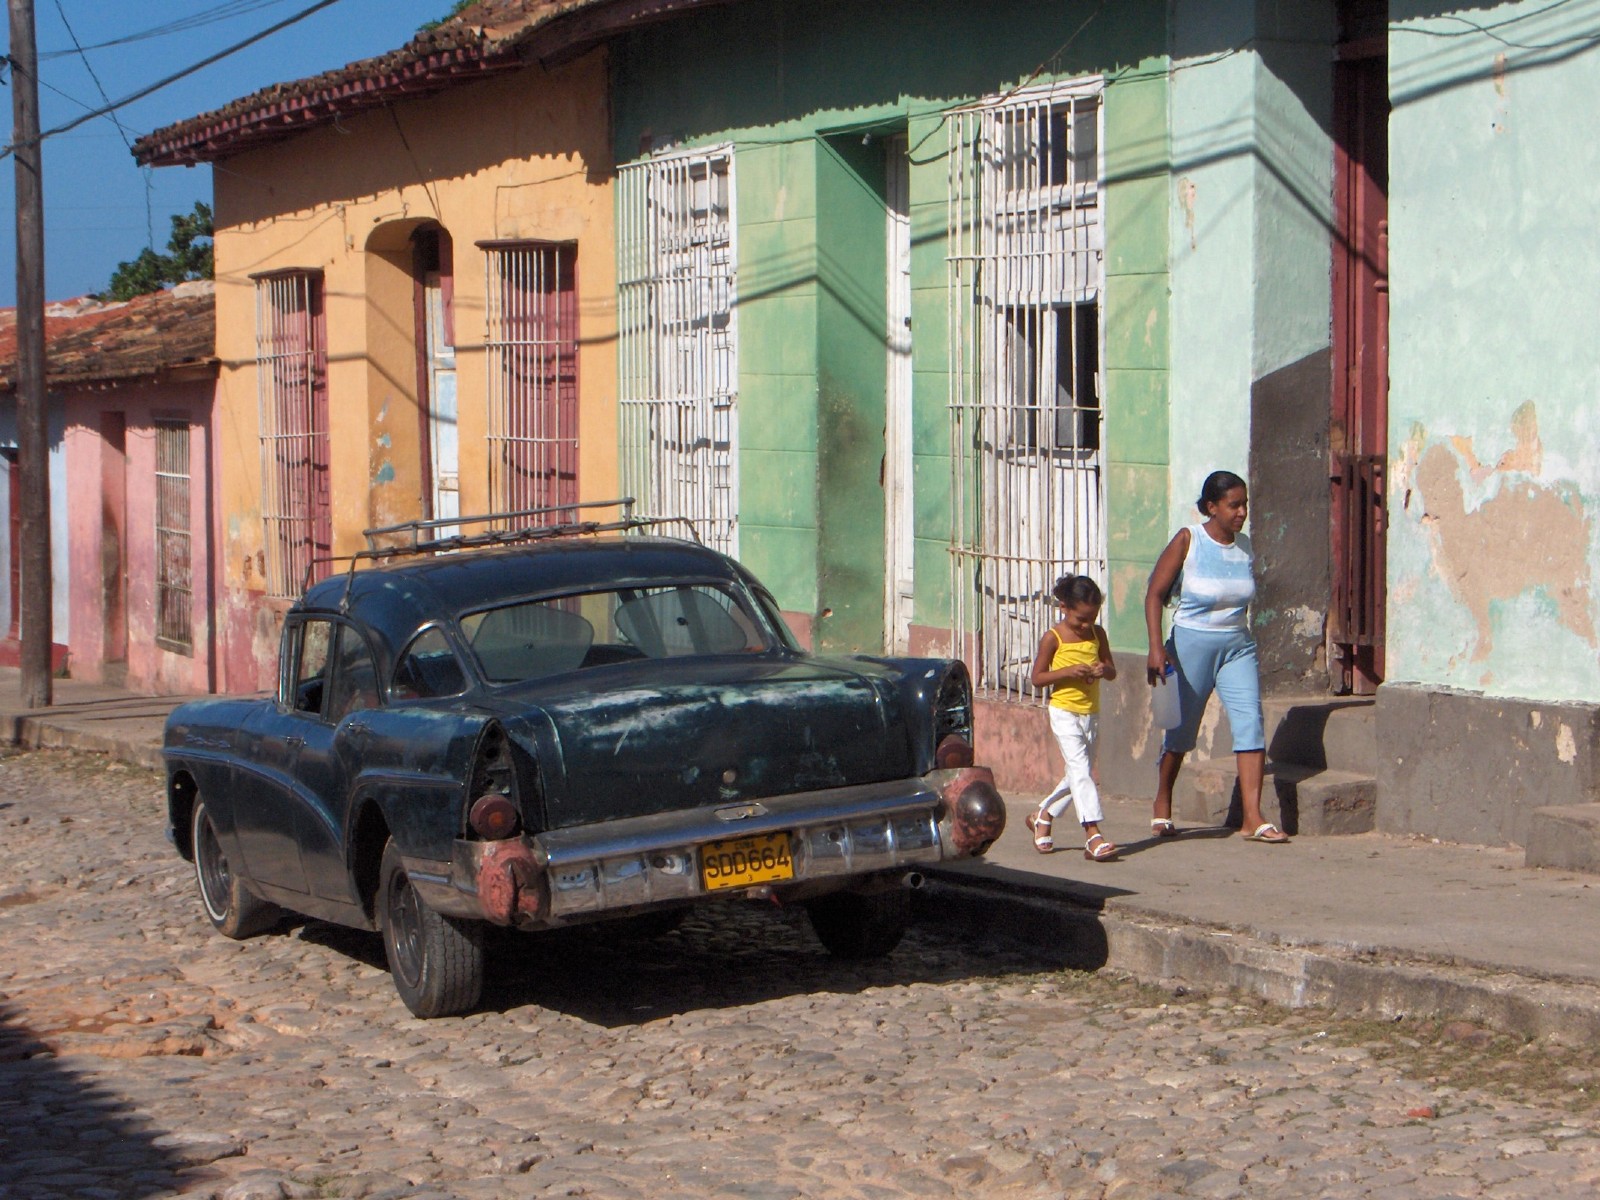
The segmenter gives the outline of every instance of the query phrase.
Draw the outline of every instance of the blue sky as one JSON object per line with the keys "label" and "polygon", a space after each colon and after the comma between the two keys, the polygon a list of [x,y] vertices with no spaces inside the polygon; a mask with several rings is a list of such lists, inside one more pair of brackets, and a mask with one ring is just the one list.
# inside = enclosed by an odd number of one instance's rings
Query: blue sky
{"label": "blue sky", "polygon": [[[34,0],[40,68],[41,127],[48,130],[105,104],[89,67],[113,102],[312,6],[310,0]],[[171,230],[170,215],[189,212],[196,200],[212,201],[209,167],[139,169],[115,123],[100,117],[43,144],[47,296],[56,301],[105,288],[118,262],[133,258],[147,243],[164,252]],[[155,129],[220,106],[272,83],[303,77],[399,47],[426,21],[446,14],[452,0],[338,0],[331,7],[116,112],[128,142]],[[15,297],[14,168],[9,157],[0,164],[0,306],[13,305]],[[177,23],[192,27],[99,50],[92,46]],[[0,91],[0,141],[10,142],[11,94],[8,86]],[[0,40],[9,46],[9,29],[0,19]],[[68,25],[87,54],[75,51]]]}

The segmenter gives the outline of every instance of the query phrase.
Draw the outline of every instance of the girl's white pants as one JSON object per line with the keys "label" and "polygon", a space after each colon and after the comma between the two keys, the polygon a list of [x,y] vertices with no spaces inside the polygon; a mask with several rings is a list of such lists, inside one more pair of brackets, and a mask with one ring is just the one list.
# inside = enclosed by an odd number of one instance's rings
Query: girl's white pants
{"label": "girl's white pants", "polygon": [[1076,713],[1051,705],[1047,709],[1050,726],[1060,748],[1065,764],[1065,775],[1041,806],[1054,819],[1075,803],[1080,824],[1098,823],[1104,818],[1097,786],[1092,776],[1093,753],[1099,715]]}

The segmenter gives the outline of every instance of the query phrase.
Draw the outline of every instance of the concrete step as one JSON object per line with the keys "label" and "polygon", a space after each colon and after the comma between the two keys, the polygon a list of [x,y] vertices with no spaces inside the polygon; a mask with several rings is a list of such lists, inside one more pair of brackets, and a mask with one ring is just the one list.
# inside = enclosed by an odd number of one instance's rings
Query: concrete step
{"label": "concrete step", "polygon": [[1529,867],[1545,867],[1600,875],[1600,804],[1537,807],[1530,815],[1524,864]]}
{"label": "concrete step", "polygon": [[[1375,826],[1376,785],[1374,775],[1288,763],[1268,762],[1262,794],[1262,816],[1293,836],[1328,836],[1370,832]],[[1233,760],[1186,762],[1174,791],[1174,812],[1179,822],[1239,826],[1242,816],[1238,800],[1237,775]]]}
{"label": "concrete step", "polygon": [[1374,772],[1376,762],[1375,701],[1370,698],[1334,697],[1267,697],[1262,701],[1268,741],[1268,759],[1274,763],[1286,763],[1365,774]]}

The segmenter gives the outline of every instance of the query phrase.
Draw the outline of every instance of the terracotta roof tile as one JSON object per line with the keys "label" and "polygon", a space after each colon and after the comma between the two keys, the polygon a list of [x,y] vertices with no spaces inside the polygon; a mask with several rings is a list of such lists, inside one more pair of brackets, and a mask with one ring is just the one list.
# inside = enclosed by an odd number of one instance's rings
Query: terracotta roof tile
{"label": "terracotta roof tile", "polygon": [[[215,327],[214,286],[209,282],[197,282],[123,302],[102,303],[88,296],[46,308],[47,385],[111,381],[142,377],[183,366],[215,365]],[[0,309],[0,390],[14,391],[16,380],[16,309]]]}
{"label": "terracotta roof tile", "polygon": [[609,12],[620,25],[652,14],[657,17],[700,5],[708,0],[480,0],[449,21],[419,34],[397,50],[307,78],[273,85],[214,110],[160,129],[135,141],[132,153],[141,164],[168,165],[212,161],[397,98],[431,93],[451,85],[523,65],[522,50],[539,35],[554,33],[538,51],[545,54],[598,35],[590,22],[567,28],[565,40],[549,26],[557,20],[587,9]]}

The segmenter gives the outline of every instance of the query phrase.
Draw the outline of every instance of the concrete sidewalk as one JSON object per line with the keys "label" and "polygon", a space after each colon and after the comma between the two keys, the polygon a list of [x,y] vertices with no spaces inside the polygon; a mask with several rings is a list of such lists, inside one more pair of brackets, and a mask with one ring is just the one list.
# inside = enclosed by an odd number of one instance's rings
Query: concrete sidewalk
{"label": "concrete sidewalk", "polygon": [[[1057,821],[1059,851],[1038,855],[1022,822],[1039,798],[1013,795],[1007,833],[982,862],[938,869],[918,897],[923,913],[959,926],[1008,927],[1015,936],[1055,947],[1074,966],[1117,969],[1149,982],[1211,990],[1237,988],[1289,1006],[1320,1006],[1351,1014],[1433,1016],[1470,1020],[1508,1032],[1590,1040],[1600,1038],[1600,920],[1586,905],[1600,904],[1600,876],[1525,868],[1521,850],[1464,846],[1373,834],[1297,839],[1287,847],[1249,843],[1229,829],[1187,828],[1178,839],[1151,839],[1145,798],[1107,797],[1104,830],[1124,847],[1121,859],[1107,864],[1084,860],[1070,815]],[[20,706],[18,672],[0,667],[0,740],[26,747],[63,747],[102,752],[128,762],[159,768],[162,722],[181,697],[140,697],[109,687],[57,679],[54,707],[29,712]]]}

